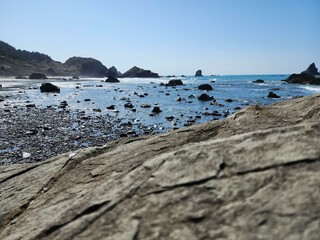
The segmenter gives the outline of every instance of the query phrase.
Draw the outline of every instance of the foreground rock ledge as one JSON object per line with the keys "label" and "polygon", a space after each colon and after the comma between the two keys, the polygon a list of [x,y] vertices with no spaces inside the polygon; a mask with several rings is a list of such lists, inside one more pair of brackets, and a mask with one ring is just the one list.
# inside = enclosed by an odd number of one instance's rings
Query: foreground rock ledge
{"label": "foreground rock ledge", "polygon": [[254,106],[241,110],[223,121],[215,121],[182,129],[161,135],[116,141],[101,148],[91,148],[59,156],[37,164],[14,165],[0,168],[0,239],[256,239],[317,239],[320,234],[320,121],[320,95],[290,100],[265,107]]}

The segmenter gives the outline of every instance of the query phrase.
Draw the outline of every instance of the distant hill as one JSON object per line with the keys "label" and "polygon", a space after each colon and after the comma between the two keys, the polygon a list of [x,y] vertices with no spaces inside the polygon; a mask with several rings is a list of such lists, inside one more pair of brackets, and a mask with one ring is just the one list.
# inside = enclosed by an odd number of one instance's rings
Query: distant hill
{"label": "distant hill", "polygon": [[41,72],[47,75],[55,76],[72,75],[84,76],[93,77],[100,77],[113,76],[117,77],[119,73],[114,66],[111,70],[110,70],[99,61],[95,59],[91,58],[75,57],[70,58],[64,63],[59,62],[52,59],[47,55],[41,53],[35,52],[31,52],[23,50],[18,50],[6,43],[0,40],[0,76],[11,76],[24,75],[28,76],[34,72]]}

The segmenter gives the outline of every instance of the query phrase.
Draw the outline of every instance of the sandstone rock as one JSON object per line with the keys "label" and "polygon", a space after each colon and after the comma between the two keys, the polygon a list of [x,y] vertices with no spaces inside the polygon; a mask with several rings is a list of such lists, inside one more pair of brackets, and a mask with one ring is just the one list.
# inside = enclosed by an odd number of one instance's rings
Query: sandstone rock
{"label": "sandstone rock", "polygon": [[29,79],[47,79],[46,75],[42,73],[32,73],[29,77]]}
{"label": "sandstone rock", "polygon": [[198,86],[198,89],[201,90],[207,90],[208,91],[213,90],[212,86],[208,84],[202,84]]}
{"label": "sandstone rock", "polygon": [[58,93],[60,92],[60,88],[55,85],[54,85],[50,83],[42,83],[42,85],[40,87],[40,91],[43,92],[58,92]]}
{"label": "sandstone rock", "polygon": [[202,77],[203,75],[202,74],[202,70],[197,70],[195,74],[196,77]]}
{"label": "sandstone rock", "polygon": [[222,121],[214,121],[177,130],[164,134],[154,136],[122,139],[108,144],[104,147],[84,149],[55,157],[41,163],[4,166],[0,166],[0,239],[192,239],[317,239],[319,235],[320,194],[318,190],[320,183],[320,94],[281,102],[266,107],[252,106],[241,110]]}

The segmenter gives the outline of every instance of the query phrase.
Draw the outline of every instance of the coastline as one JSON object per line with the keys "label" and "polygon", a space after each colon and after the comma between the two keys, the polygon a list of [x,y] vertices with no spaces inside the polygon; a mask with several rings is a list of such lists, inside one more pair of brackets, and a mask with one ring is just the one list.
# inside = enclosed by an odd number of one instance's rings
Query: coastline
{"label": "coastline", "polygon": [[0,239],[39,239],[43,238],[54,239],[92,238],[99,239],[118,239],[122,236],[141,239],[167,238],[165,239],[214,239],[223,236],[227,239],[253,239],[258,236],[262,239],[278,239],[295,238],[315,239],[319,234],[319,191],[315,191],[320,182],[319,118],[320,114],[320,94],[280,102],[267,106],[251,106],[243,109],[223,120],[209,122],[180,129],[164,134],[146,137],[129,138],[111,142],[100,148],[88,148],[60,155],[40,163],[0,166],[0,208],[2,215],[0,219]]}

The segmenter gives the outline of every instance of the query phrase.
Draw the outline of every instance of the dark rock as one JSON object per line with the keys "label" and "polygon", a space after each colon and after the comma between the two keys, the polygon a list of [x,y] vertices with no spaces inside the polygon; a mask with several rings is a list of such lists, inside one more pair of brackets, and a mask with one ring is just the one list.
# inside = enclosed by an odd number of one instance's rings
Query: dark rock
{"label": "dark rock", "polygon": [[320,85],[320,78],[317,78],[312,75],[306,73],[303,73],[299,74],[293,74],[291,75],[286,79],[282,81],[289,83],[290,84],[307,84]]}
{"label": "dark rock", "polygon": [[229,103],[234,101],[231,99],[225,99],[225,102],[229,102]]}
{"label": "dark rock", "polygon": [[159,108],[161,107],[155,106],[152,111],[152,113],[159,113],[163,111]]}
{"label": "dark rock", "polygon": [[159,78],[160,76],[156,73],[154,73],[149,70],[145,70],[135,66],[123,74],[122,73],[121,77],[126,78]]}
{"label": "dark rock", "polygon": [[32,73],[29,77],[29,79],[47,79],[46,75],[42,73]]}
{"label": "dark rock", "polygon": [[186,100],[180,97],[179,97],[174,100],[181,102],[179,101]]}
{"label": "dark rock", "polygon": [[281,97],[276,94],[272,92],[269,92],[268,96],[266,97],[271,98],[279,98]]}
{"label": "dark rock", "polygon": [[115,105],[111,105],[107,107],[106,108],[106,109],[111,110],[115,110]]}
{"label": "dark rock", "polygon": [[35,108],[37,106],[34,104],[27,104],[26,107],[29,108]]}
{"label": "dark rock", "polygon": [[203,75],[202,74],[202,70],[197,70],[195,74],[196,77],[202,77]]}
{"label": "dark rock", "polygon": [[260,79],[258,79],[251,82],[255,83],[264,83],[264,80]]}
{"label": "dark rock", "polygon": [[71,77],[73,78],[71,79],[75,80],[79,80],[79,77],[75,75]]}
{"label": "dark rock", "polygon": [[79,69],[80,74],[85,76],[94,77],[104,77],[108,76],[109,71],[108,70],[101,62],[95,59],[91,58],[75,57],[71,57],[63,64],[65,67]]}
{"label": "dark rock", "polygon": [[173,80],[168,80],[170,81],[166,84],[164,85],[167,86],[174,86],[183,85],[183,82],[179,79],[171,79]]}
{"label": "dark rock", "polygon": [[198,100],[203,101],[210,101],[214,99],[213,97],[208,95],[204,93],[202,94],[198,97]]}
{"label": "dark rock", "polygon": [[43,92],[58,92],[58,93],[60,92],[60,88],[50,83],[42,83],[42,85],[40,87],[40,91]]}
{"label": "dark rock", "polygon": [[188,98],[193,99],[195,98],[195,96],[191,94],[191,95],[188,96]]}
{"label": "dark rock", "polygon": [[105,82],[112,83],[119,83],[120,82],[116,77],[110,76],[105,80]]}
{"label": "dark rock", "polygon": [[320,75],[320,73],[318,71],[317,66],[316,68],[315,63],[312,63],[305,71],[301,72],[301,74],[304,73],[311,75]]}
{"label": "dark rock", "polygon": [[185,77],[185,75],[181,75],[181,77]]}
{"label": "dark rock", "polygon": [[91,101],[91,99],[84,99],[85,102],[87,102]]}
{"label": "dark rock", "polygon": [[202,84],[198,86],[198,89],[201,90],[207,90],[208,91],[213,90],[212,86],[208,84]]}
{"label": "dark rock", "polygon": [[124,107],[127,108],[132,108],[135,107],[131,104],[133,103],[128,102],[124,104]]}

